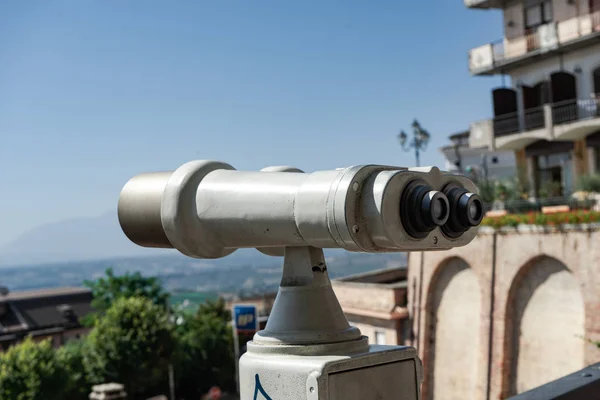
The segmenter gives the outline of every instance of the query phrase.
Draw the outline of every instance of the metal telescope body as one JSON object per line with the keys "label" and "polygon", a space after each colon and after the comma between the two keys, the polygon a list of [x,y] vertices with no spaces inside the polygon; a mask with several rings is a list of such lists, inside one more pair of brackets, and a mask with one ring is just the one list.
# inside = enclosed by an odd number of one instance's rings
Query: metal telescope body
{"label": "metal telescope body", "polygon": [[443,250],[468,244],[475,236],[483,214],[483,206],[473,183],[466,178],[441,171],[434,167],[414,168],[368,165],[308,173],[292,167],[270,167],[257,172],[238,171],[228,164],[214,161],[192,161],[171,172],[148,173],[135,176],[124,186],[119,199],[118,211],[121,227],[129,239],[140,246],[174,248],[188,256],[198,258],[221,258],[240,248],[255,248],[267,255],[284,257],[281,285],[265,329],[256,333],[239,362],[239,387],[241,399],[379,400],[404,399],[420,399],[421,363],[413,347],[371,345],[356,327],[350,326],[332,289],[322,248],[340,248],[357,252],[386,252]]}

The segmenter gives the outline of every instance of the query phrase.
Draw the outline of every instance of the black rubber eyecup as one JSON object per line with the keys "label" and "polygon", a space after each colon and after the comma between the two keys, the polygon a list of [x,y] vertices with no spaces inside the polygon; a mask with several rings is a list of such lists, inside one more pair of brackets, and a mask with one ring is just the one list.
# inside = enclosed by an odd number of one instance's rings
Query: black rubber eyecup
{"label": "black rubber eyecup", "polygon": [[442,232],[448,237],[453,238],[457,238],[470,229],[479,225],[483,219],[484,211],[483,203],[478,195],[470,192],[458,184],[453,182],[447,185],[443,190],[447,197],[450,205],[450,215],[447,221],[442,228]]}
{"label": "black rubber eyecup", "polygon": [[450,213],[450,204],[444,193],[434,190],[424,180],[416,180],[411,182],[404,188],[402,197],[399,204],[402,224],[407,233],[414,238],[421,239],[426,237],[432,230],[445,224],[449,217]]}
{"label": "black rubber eyecup", "polygon": [[478,226],[481,222],[483,218],[483,204],[481,200],[477,194],[471,193],[466,193],[461,195],[458,201],[458,209],[459,217],[463,226],[473,227]]}
{"label": "black rubber eyecup", "polygon": [[450,206],[447,197],[442,192],[431,190],[425,194],[421,203],[421,209],[420,211],[427,225],[435,227],[444,225],[448,219]]}

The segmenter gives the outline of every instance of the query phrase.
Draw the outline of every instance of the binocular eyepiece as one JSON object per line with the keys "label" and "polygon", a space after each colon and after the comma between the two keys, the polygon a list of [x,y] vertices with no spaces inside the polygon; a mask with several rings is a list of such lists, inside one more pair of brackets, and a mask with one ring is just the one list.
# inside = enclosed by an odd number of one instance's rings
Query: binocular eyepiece
{"label": "binocular eyepiece", "polygon": [[469,191],[455,182],[449,184],[440,191],[435,190],[424,181],[419,178],[407,184],[400,206],[403,224],[408,234],[414,238],[423,238],[436,228],[441,228],[444,234],[451,238],[456,238],[471,228],[479,225],[483,217],[483,204],[478,195]]}
{"label": "binocular eyepiece", "polygon": [[171,172],[143,174],[131,179],[122,190],[118,210],[120,224],[124,232],[134,243],[149,247],[173,247],[190,257],[213,258],[226,256],[237,249],[253,247],[268,255],[283,255],[282,248],[300,246],[323,248],[343,248],[350,251],[368,252],[437,250],[466,245],[472,240],[483,217],[483,205],[472,182],[465,177],[443,172],[434,167],[414,169],[375,165],[365,165],[307,174],[293,167],[270,167],[258,172],[238,171],[228,164],[214,161],[192,161]]}

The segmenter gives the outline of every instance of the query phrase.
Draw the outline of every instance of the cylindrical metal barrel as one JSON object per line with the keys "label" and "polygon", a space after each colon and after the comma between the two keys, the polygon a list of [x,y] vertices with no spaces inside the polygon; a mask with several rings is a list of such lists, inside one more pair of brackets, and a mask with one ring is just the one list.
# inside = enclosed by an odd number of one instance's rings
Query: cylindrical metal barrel
{"label": "cylindrical metal barrel", "polygon": [[161,220],[161,204],[163,191],[173,172],[156,172],[154,173],[146,173],[138,175],[129,180],[122,190],[118,201],[118,218],[123,231],[131,241],[141,246],[148,247],[173,248],[164,231]]}

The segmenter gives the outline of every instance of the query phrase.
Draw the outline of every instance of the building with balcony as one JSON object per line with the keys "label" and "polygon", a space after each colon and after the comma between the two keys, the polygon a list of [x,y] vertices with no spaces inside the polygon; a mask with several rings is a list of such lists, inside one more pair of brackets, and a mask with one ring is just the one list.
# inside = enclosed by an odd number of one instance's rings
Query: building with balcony
{"label": "building with balcony", "polygon": [[445,163],[445,170],[455,173],[468,176],[476,181],[483,179],[500,180],[512,178],[516,175],[515,159],[514,152],[510,151],[491,150],[486,146],[471,146],[469,142],[470,136],[470,131],[464,131],[450,135],[450,144],[442,147],[438,150],[444,155]]}
{"label": "building with balcony", "polygon": [[496,9],[503,12],[504,37],[500,40],[477,47],[469,52],[469,69],[474,76],[503,75],[510,77],[511,85],[491,90],[493,118],[471,123],[470,145],[475,147],[486,146],[491,150],[514,151],[519,175],[528,185],[531,197],[537,197],[543,188],[552,187],[555,195],[566,195],[574,191],[578,175],[600,172],[600,0],[521,0],[517,1],[465,0],[466,7],[477,9]]}

